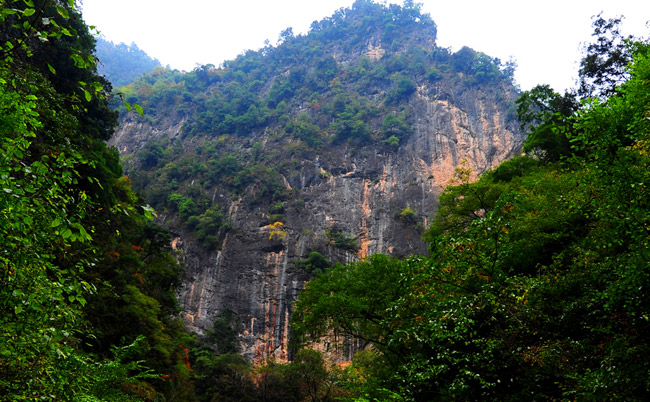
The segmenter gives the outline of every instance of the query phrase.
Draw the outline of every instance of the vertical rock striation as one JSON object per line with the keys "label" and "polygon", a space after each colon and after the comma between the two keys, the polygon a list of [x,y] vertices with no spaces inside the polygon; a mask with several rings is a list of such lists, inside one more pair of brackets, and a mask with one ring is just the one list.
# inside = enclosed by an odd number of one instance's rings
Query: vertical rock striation
{"label": "vertical rock striation", "polygon": [[[127,171],[150,198],[149,202],[164,208],[159,219],[177,235],[175,245],[186,265],[186,276],[179,295],[187,327],[200,334],[210,330],[216,317],[231,309],[241,351],[252,360],[261,361],[272,355],[281,360],[289,358],[290,319],[293,301],[312,274],[305,269],[305,259],[315,251],[332,262],[351,262],[379,252],[401,257],[428,251],[420,238],[436,210],[438,196],[461,165],[474,176],[518,152],[523,137],[509,111],[517,94],[504,65],[484,54],[465,48],[454,54],[435,45],[436,24],[413,4],[388,6],[360,0],[350,8],[314,24],[309,34],[283,37],[281,45],[248,52],[218,68],[203,66],[188,74],[161,70],[133,84],[129,92],[140,97],[152,113],[144,118],[126,114],[113,142],[123,155]],[[227,215],[229,231],[221,227],[207,248],[195,229],[200,219],[222,225],[220,214]],[[273,212],[271,201],[281,200],[282,213]],[[186,212],[196,202],[195,210],[181,217],[181,201]]]}
{"label": "vertical rock striation", "polygon": [[[215,251],[207,251],[198,244],[191,232],[174,227],[178,237],[173,244],[180,251],[186,267],[186,275],[180,296],[186,323],[191,330],[201,334],[210,328],[215,318],[229,308],[234,314],[240,350],[253,361],[262,361],[271,355],[283,361],[289,357],[289,320],[293,302],[310,275],[294,263],[316,250],[332,261],[350,262],[377,252],[400,256],[426,252],[426,246],[420,239],[421,232],[435,212],[438,195],[449,182],[462,161],[475,175],[497,164],[519,150],[522,135],[507,122],[504,103],[479,90],[461,90],[440,84],[419,88],[410,101],[415,113],[414,131],[397,151],[366,147],[351,154],[345,145],[339,145],[331,160],[302,159],[299,171],[283,181],[301,203],[288,203],[280,233],[273,233],[266,207],[248,204],[240,198],[229,203],[231,229]],[[173,138],[178,136],[183,121],[170,119],[161,128],[125,121],[113,142],[122,151],[139,149],[148,139]],[[358,243],[358,250],[337,247],[326,233],[335,229]],[[396,217],[405,207],[415,211],[415,220],[406,221]],[[169,222],[174,217],[168,216],[160,219]]]}

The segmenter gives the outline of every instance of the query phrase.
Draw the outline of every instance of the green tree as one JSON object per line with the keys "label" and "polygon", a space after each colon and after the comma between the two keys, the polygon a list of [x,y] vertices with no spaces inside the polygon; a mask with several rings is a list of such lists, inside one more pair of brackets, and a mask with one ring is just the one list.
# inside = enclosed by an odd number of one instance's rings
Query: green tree
{"label": "green tree", "polygon": [[524,147],[524,151],[538,155],[543,160],[549,162],[556,162],[571,155],[573,151],[569,138],[570,132],[573,128],[568,118],[580,107],[574,94],[567,92],[563,95],[556,93],[547,85],[539,85],[528,91],[524,92],[516,101],[519,121],[522,129],[527,130],[527,137]]}
{"label": "green tree", "polygon": [[400,139],[404,139],[414,131],[412,127],[407,121],[405,114],[394,115],[396,114],[388,114],[384,119],[382,125],[382,131],[385,137],[388,138],[394,136]]}
{"label": "green tree", "polygon": [[316,251],[311,251],[306,258],[298,260],[295,264],[299,267],[308,271],[313,274],[317,274],[321,273],[332,265],[330,261],[324,256],[320,253]]}
{"label": "green tree", "polygon": [[395,88],[386,94],[386,103],[390,105],[391,104],[397,104],[409,98],[416,90],[416,86],[410,78],[399,73],[392,77],[395,84]]}
{"label": "green tree", "polygon": [[582,97],[606,97],[614,94],[618,86],[629,78],[627,67],[632,59],[631,47],[633,37],[623,37],[619,28],[622,18],[603,19],[602,13],[594,17],[592,36],[597,40],[585,46],[586,55],[581,59],[579,72],[580,76],[580,86],[577,93]]}
{"label": "green tree", "polygon": [[334,378],[331,372],[326,368],[324,359],[321,353],[312,349],[301,349],[294,358],[291,364],[291,370],[295,376],[299,378],[306,391],[310,401],[315,402],[323,402],[332,400],[331,394],[334,386]]}
{"label": "green tree", "polygon": [[116,44],[101,37],[97,37],[96,50],[96,55],[99,61],[98,68],[98,73],[108,79],[116,89],[128,84],[144,74],[152,72],[155,68],[160,66],[160,62],[156,59],[150,57],[134,43],[127,45],[123,43]]}
{"label": "green tree", "polygon": [[[179,323],[169,316],[175,311],[174,289],[180,271],[155,231],[144,224],[153,212],[131,191],[128,179],[123,178],[116,151],[107,148],[104,141],[109,138],[117,121],[107,102],[110,86],[97,75],[92,54],[94,42],[72,1],[28,1],[2,3],[0,17],[2,44],[0,60],[0,188],[0,232],[4,239],[0,247],[0,292],[2,315],[0,322],[0,399],[9,401],[29,399],[76,400],[138,400],[154,397],[160,376],[152,374],[143,364],[167,371],[176,363],[172,352],[181,331]],[[135,317],[129,330],[121,332],[114,317],[120,315],[125,322],[130,312]]]}
{"label": "green tree", "polygon": [[236,333],[232,323],[233,319],[233,314],[231,310],[226,310],[214,321],[213,326],[206,334],[206,339],[211,348],[215,348],[218,355],[227,354],[237,354]]}
{"label": "green tree", "polygon": [[361,339],[367,343],[372,343],[378,347],[387,348],[386,334],[389,329],[385,327],[384,323],[390,304],[398,298],[403,289],[400,280],[405,262],[378,254],[370,257],[369,261],[363,261],[345,266],[338,264],[327,270],[324,274],[309,282],[297,302],[292,320],[292,327],[298,339],[308,337],[317,339],[328,335],[332,332]]}

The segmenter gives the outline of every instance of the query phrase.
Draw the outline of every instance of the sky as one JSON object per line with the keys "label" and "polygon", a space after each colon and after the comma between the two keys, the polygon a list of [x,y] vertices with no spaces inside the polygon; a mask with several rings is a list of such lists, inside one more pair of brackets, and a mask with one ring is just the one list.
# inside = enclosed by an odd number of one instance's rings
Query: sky
{"label": "sky", "polygon": [[[457,51],[465,45],[506,62],[511,59],[518,64],[514,77],[522,90],[528,90],[538,84],[548,84],[560,92],[575,86],[581,50],[591,39],[593,16],[602,12],[605,19],[623,15],[622,32],[645,38],[650,37],[650,0],[491,0],[415,0],[422,5],[422,12],[429,14],[438,26],[437,45]],[[95,26],[105,38],[116,43],[133,43],[163,64],[179,70],[189,71],[201,64],[220,64],[250,49],[256,50],[264,46],[266,40],[275,45],[281,31],[291,26],[295,35],[307,33],[312,22],[330,16],[340,8],[352,6],[353,0],[82,0],[82,13],[87,24]],[[402,1],[387,1],[398,4]]]}

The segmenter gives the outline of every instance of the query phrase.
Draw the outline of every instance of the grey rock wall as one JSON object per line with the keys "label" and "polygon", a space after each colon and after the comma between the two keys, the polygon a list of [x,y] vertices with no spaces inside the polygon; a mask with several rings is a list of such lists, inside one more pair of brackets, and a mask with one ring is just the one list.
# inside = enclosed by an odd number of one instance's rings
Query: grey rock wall
{"label": "grey rock wall", "polygon": [[[476,175],[514,154],[520,147],[522,136],[506,118],[506,102],[476,90],[467,89],[460,91],[449,86],[421,87],[411,101],[416,113],[415,131],[397,151],[389,152],[369,148],[350,154],[342,145],[340,155],[332,160],[302,160],[300,171],[285,180],[285,186],[292,189],[301,202],[288,202],[281,228],[271,228],[267,210],[258,205],[248,205],[240,199],[231,202],[229,208],[232,230],[226,235],[218,251],[207,252],[196,243],[191,234],[180,230],[173,245],[180,251],[186,267],[186,277],[179,295],[187,328],[200,334],[210,328],[214,319],[228,308],[234,313],[240,350],[253,361],[262,361],[271,355],[282,361],[289,358],[290,317],[293,304],[310,275],[291,263],[313,251],[319,251],[332,261],[348,262],[360,259],[374,253],[385,253],[396,256],[426,253],[426,246],[419,238],[436,210],[438,196],[452,178],[461,161]],[[112,142],[124,153],[136,152],[149,138],[178,137],[183,121],[170,118],[161,126],[126,120]],[[334,227],[358,239],[359,252],[343,250],[329,243],[324,232]],[[416,222],[405,222],[394,216],[407,206],[416,212]]]}

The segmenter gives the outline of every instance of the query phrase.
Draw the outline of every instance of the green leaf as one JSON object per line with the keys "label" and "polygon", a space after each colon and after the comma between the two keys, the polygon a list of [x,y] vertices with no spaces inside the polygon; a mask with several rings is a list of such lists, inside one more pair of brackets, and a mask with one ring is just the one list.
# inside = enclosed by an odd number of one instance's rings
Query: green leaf
{"label": "green leaf", "polygon": [[68,228],[63,231],[62,236],[64,239],[68,239],[72,235],[72,231]]}
{"label": "green leaf", "polygon": [[52,74],[56,74],[56,71],[53,66],[48,63],[47,64],[48,68]]}
{"label": "green leaf", "polygon": [[[83,58],[78,54],[73,52],[70,56],[70,57],[73,61],[76,67],[80,68],[84,68],[85,66],[85,62]],[[85,86],[87,85],[84,81],[79,81],[80,86]]]}
{"label": "green leaf", "polygon": [[89,91],[85,90],[84,89],[84,94],[86,101],[90,102],[91,101],[92,97]]}
{"label": "green leaf", "polygon": [[92,238],[87,232],[83,226],[79,226],[79,238],[81,242],[89,241],[93,239]]}
{"label": "green leaf", "polygon": [[153,220],[156,215],[155,209],[148,205],[144,205],[146,206],[142,206],[142,208],[144,212],[145,217],[150,220]]}
{"label": "green leaf", "polygon": [[58,227],[61,223],[59,219],[57,218],[53,220],[50,226],[51,227]]}
{"label": "green leaf", "polygon": [[59,5],[56,6],[57,11],[63,18],[68,19],[69,17],[68,11],[63,7]]}
{"label": "green leaf", "polygon": [[[23,15],[26,17],[32,16],[35,13],[35,9],[33,8],[28,8],[24,10]],[[33,7],[33,6],[34,5],[30,6]]]}
{"label": "green leaf", "polygon": [[140,114],[142,116],[144,115],[143,110],[143,108],[138,104],[134,104],[133,106],[139,115]]}

